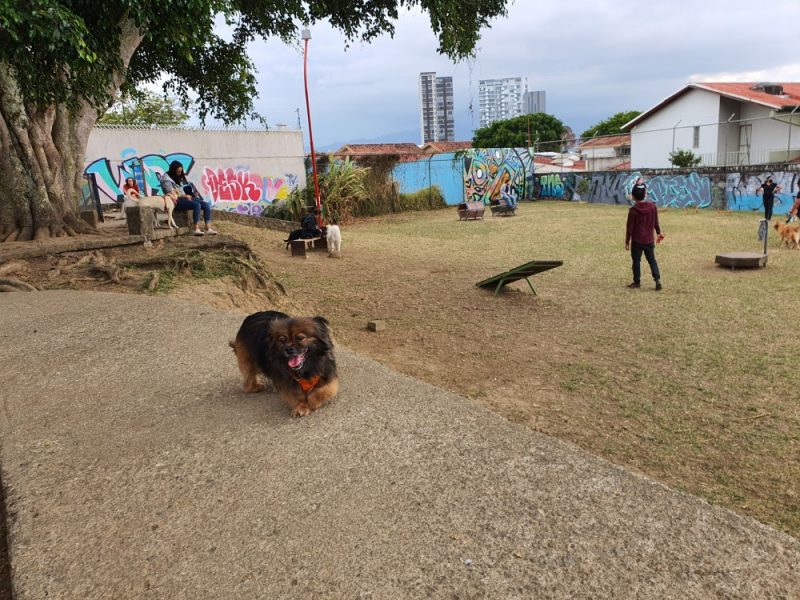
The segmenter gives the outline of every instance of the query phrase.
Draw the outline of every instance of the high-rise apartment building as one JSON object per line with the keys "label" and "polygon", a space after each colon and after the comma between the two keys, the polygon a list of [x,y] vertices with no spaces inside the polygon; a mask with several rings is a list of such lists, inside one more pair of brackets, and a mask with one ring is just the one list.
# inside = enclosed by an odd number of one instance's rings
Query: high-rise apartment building
{"label": "high-rise apartment building", "polygon": [[543,89],[539,91],[526,91],[523,96],[523,114],[527,114],[546,113],[546,93]]}
{"label": "high-rise apartment building", "polygon": [[435,72],[420,73],[419,85],[420,101],[420,119],[422,144],[438,141],[453,141],[455,137],[454,132],[453,101],[453,84],[452,77],[436,77]]}
{"label": "high-rise apartment building", "polygon": [[523,95],[527,88],[527,84],[524,78],[518,77],[497,79],[479,80],[479,95],[480,127],[490,126],[494,121],[509,119],[523,114]]}

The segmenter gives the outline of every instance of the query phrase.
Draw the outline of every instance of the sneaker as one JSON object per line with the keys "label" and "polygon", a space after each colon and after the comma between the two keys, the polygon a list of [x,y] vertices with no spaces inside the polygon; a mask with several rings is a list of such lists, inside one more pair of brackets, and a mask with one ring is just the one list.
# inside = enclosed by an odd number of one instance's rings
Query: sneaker
{"label": "sneaker", "polygon": [[658,291],[662,290],[662,285],[660,281],[661,280],[656,280],[655,285],[655,290]]}
{"label": "sneaker", "polygon": [[628,283],[627,287],[632,289],[637,288],[641,288],[640,283],[636,282],[633,282],[629,284]]}
{"label": "sneaker", "polygon": [[205,235],[218,235],[218,232],[210,227],[205,230]]}
{"label": "sneaker", "polygon": [[196,229],[195,229],[193,233],[193,235],[198,236],[203,236],[204,234],[202,230]]}

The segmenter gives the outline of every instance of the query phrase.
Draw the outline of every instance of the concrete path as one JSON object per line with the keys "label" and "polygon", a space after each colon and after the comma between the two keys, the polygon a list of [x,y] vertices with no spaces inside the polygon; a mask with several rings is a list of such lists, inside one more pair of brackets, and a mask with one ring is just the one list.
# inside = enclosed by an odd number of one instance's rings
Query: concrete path
{"label": "concrete path", "polygon": [[[161,299],[96,293],[43,292],[0,294],[0,343],[2,474],[9,514],[13,582],[17,600],[49,598],[279,599],[544,598],[800,598],[800,542],[770,528],[628,472],[566,444],[509,423],[465,399],[394,372],[342,348],[338,350],[343,385],[339,398],[311,417],[294,420],[273,394],[241,394],[234,358],[227,345],[242,317]],[[375,343],[389,343],[390,334],[380,333]]]}

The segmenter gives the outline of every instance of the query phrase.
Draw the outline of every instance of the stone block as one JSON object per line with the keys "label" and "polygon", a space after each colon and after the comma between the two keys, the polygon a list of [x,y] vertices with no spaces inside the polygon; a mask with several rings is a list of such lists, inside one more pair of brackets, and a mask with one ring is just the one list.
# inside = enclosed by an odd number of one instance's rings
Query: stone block
{"label": "stone block", "polygon": [[373,320],[368,323],[368,330],[372,332],[378,332],[382,331],[386,329],[386,325],[385,321],[381,320]]}
{"label": "stone block", "polygon": [[294,240],[290,242],[291,250],[291,256],[299,256],[306,257],[306,240],[299,239],[301,240]]}
{"label": "stone block", "polygon": [[180,211],[173,211],[173,218],[177,226],[183,228],[194,228],[194,225],[192,221],[192,213],[189,211],[184,210]]}
{"label": "stone block", "polygon": [[152,236],[154,231],[154,209],[143,206],[126,207],[126,217],[129,235],[141,235]]}
{"label": "stone block", "polygon": [[80,218],[86,222],[90,225],[95,228],[98,226],[98,217],[96,211],[93,210],[89,211],[81,211],[79,214]]}

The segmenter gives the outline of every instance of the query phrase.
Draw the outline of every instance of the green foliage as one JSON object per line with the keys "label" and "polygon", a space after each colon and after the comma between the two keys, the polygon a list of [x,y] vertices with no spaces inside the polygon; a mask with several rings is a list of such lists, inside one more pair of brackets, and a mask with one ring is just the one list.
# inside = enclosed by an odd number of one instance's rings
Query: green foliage
{"label": "green foliage", "polygon": [[702,162],[702,158],[696,155],[690,150],[685,150],[679,149],[669,154],[669,162],[675,167],[693,167],[697,166]]}
{"label": "green foliage", "polygon": [[186,112],[176,105],[176,100],[171,97],[164,97],[150,91],[137,91],[136,93],[120,98],[98,122],[102,124],[131,125],[158,125],[173,126],[182,125],[188,120],[189,116]]}
{"label": "green foliage", "polygon": [[528,131],[530,125],[530,141],[532,145],[538,139],[537,151],[559,151],[561,144],[560,140],[565,131],[565,126],[557,117],[542,113],[537,113],[530,115],[524,115],[510,119],[497,121],[486,127],[476,130],[472,142],[474,148],[486,148],[529,147]]}
{"label": "green foliage", "polygon": [[424,210],[430,210],[447,207],[446,201],[439,187],[435,185],[430,187],[418,190],[412,193],[403,193],[399,194],[399,202],[397,206],[396,212]]}
{"label": "green foliage", "polygon": [[[429,14],[432,29],[439,39],[439,52],[457,60],[470,54],[477,43],[480,30],[494,18],[505,14],[507,0],[353,0],[349,2],[331,2],[327,0],[183,0],[176,2],[161,0],[108,0],[103,2],[44,0],[3,0],[0,4],[0,78],[8,67],[25,101],[43,107],[64,101],[76,108],[84,98],[101,110],[112,101],[118,84],[127,94],[141,84],[165,81],[164,88],[176,94],[185,109],[195,103],[201,121],[210,116],[229,123],[255,117],[252,100],[257,96],[255,68],[247,53],[249,44],[258,38],[277,37],[289,43],[297,40],[299,27],[326,21],[345,35],[345,39],[369,41],[382,34],[393,34],[399,9],[418,7]],[[121,48],[134,51],[127,70]]]}
{"label": "green foliage", "polygon": [[359,216],[369,212],[370,199],[365,186],[365,179],[368,174],[368,168],[358,166],[348,158],[340,161],[330,161],[327,171],[319,176],[319,184],[321,197],[326,219],[339,223],[346,223],[355,216]]}
{"label": "green foliage", "polygon": [[641,111],[631,110],[617,113],[606,119],[597,123],[582,133],[581,137],[585,139],[591,138],[597,136],[608,135],[612,135],[624,133],[622,130],[622,126],[641,114]]}

